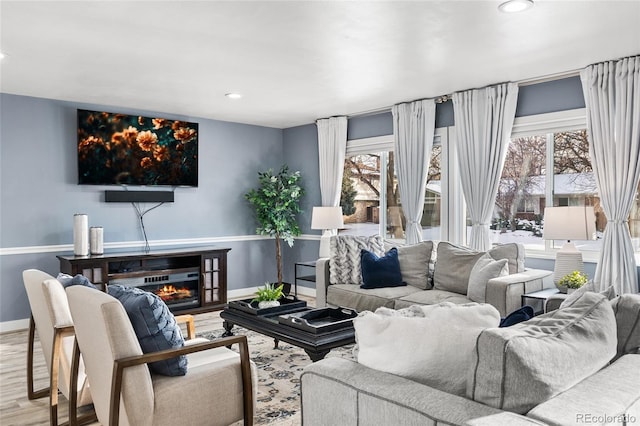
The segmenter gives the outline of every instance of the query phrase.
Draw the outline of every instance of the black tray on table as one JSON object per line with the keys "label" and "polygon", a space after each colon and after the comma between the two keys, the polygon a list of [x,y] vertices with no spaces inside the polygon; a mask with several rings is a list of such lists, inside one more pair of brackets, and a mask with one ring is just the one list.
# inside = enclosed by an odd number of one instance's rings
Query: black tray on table
{"label": "black tray on table", "polygon": [[345,328],[352,326],[352,321],[358,314],[355,310],[348,308],[337,307],[339,308],[326,308],[314,309],[309,311],[297,312],[287,314],[279,315],[278,318],[279,323],[294,327],[315,334],[324,333]]}
{"label": "black tray on table", "polygon": [[228,302],[229,309],[236,309],[255,315],[264,315],[288,312],[301,309],[306,307],[307,303],[306,301],[300,300],[292,296],[288,296],[280,299],[279,298],[280,306],[265,308],[258,308],[258,302],[251,299],[246,299]]}

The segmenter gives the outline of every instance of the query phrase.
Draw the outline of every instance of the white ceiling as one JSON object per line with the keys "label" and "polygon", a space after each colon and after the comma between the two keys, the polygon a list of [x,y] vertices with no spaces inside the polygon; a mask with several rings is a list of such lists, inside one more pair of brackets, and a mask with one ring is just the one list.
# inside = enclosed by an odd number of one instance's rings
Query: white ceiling
{"label": "white ceiling", "polygon": [[[97,104],[107,107],[128,108],[284,128],[314,122],[317,118],[370,111],[404,101],[431,97],[505,81],[517,81],[579,69],[591,63],[640,53],[640,1],[576,1],[538,0],[530,11],[507,15],[496,10],[500,1],[319,1],[276,2],[166,1],[1,1],[0,6],[0,50],[8,56],[0,64],[0,91],[7,93]],[[223,94],[238,91],[245,96],[240,100],[229,100]]]}

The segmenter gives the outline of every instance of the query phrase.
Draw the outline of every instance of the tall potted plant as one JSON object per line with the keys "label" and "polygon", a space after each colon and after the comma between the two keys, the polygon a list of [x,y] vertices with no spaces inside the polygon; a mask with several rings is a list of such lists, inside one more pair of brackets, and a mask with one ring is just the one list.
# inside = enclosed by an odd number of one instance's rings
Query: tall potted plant
{"label": "tall potted plant", "polygon": [[246,192],[245,197],[253,207],[260,225],[255,231],[261,235],[268,235],[275,238],[276,248],[277,275],[278,283],[282,284],[282,263],[281,240],[286,241],[291,248],[294,243],[294,237],[299,236],[301,232],[297,220],[297,215],[301,212],[300,199],[304,194],[304,190],[299,184],[301,176],[299,171],[291,172],[286,164],[275,174],[272,169],[263,172],[258,172],[259,187]]}

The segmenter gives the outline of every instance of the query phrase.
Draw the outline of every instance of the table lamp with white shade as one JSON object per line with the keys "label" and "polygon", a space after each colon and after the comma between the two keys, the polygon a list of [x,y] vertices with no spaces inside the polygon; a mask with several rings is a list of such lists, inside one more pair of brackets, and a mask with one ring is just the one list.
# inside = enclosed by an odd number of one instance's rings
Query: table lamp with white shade
{"label": "table lamp with white shade", "polygon": [[311,229],[324,230],[320,241],[319,258],[328,258],[330,250],[330,237],[336,234],[337,229],[342,228],[343,224],[342,208],[340,206],[336,207],[313,207]]}
{"label": "table lamp with white shade", "polygon": [[547,240],[565,240],[567,241],[563,246],[556,254],[554,273],[554,283],[558,284],[559,280],[564,276],[576,270],[584,273],[584,268],[582,254],[570,240],[589,240],[593,239],[596,229],[596,221],[594,208],[590,206],[567,206],[565,207],[545,207],[544,218],[543,238]]}

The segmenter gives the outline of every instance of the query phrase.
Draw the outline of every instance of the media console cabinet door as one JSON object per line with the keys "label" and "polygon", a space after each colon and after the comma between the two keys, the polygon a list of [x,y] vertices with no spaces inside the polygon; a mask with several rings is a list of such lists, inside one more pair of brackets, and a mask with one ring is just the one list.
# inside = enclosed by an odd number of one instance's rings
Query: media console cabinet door
{"label": "media console cabinet door", "polygon": [[203,254],[202,259],[202,273],[201,294],[203,306],[214,305],[218,305],[226,303],[226,252],[220,253],[211,253]]}

